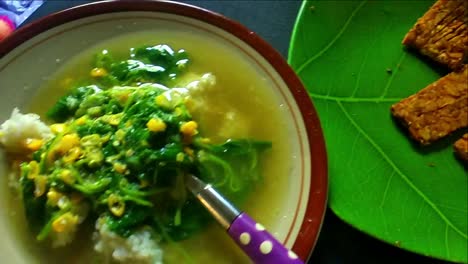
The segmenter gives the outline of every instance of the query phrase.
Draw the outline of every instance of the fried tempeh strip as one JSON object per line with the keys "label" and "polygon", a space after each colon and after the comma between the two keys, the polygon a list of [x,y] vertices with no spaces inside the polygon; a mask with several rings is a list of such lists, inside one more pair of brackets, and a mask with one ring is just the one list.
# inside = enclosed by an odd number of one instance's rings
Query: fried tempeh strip
{"label": "fried tempeh strip", "polygon": [[415,94],[410,96],[391,106],[391,111],[394,117],[401,121],[409,130],[411,137],[423,145],[427,145],[447,135],[460,128],[468,127],[468,67],[466,64],[461,71],[450,73]]}
{"label": "fried tempeh strip", "polygon": [[433,60],[445,65],[453,70],[461,68],[468,55],[468,30],[467,26],[468,18],[468,1],[464,0],[439,0],[420,18],[419,18],[413,27],[405,36],[402,43],[407,46],[415,49]]}
{"label": "fried tempeh strip", "polygon": [[462,138],[461,138],[455,142],[454,147],[455,152],[459,158],[465,162],[466,163],[468,163],[468,133],[465,133]]}

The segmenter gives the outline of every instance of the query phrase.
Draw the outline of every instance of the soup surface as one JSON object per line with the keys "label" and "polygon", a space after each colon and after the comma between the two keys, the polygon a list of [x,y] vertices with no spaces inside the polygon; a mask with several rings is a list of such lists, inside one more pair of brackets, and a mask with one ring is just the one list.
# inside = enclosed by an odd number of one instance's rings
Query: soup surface
{"label": "soup surface", "polygon": [[[262,156],[262,170],[263,180],[238,207],[269,228],[276,219],[284,216],[279,208],[283,207],[284,188],[287,184],[287,177],[290,173],[290,155],[284,110],[269,88],[266,79],[259,74],[255,68],[228,48],[222,45],[185,32],[159,32],[141,32],[119,37],[91,47],[68,62],[55,75],[50,76],[30,105],[28,111],[42,115],[70,88],[72,84],[89,77],[94,54],[104,49],[110,50],[115,57],[123,57],[128,56],[130,48],[145,45],[167,44],[176,49],[184,49],[189,55],[192,63],[184,79],[211,73],[216,77],[216,83],[212,89],[204,90],[200,96],[202,105],[193,112],[193,119],[199,123],[200,132],[205,136],[216,139],[235,138],[248,138],[271,141],[273,147]],[[91,238],[95,223],[89,223],[86,231],[81,233],[71,245],[65,248],[51,249],[47,246],[36,243],[35,238],[28,230],[21,202],[16,193],[5,186],[4,193],[8,194],[11,220],[17,230],[19,243],[40,263],[65,263],[85,263],[102,262],[95,255],[93,248],[94,244]],[[163,244],[165,263],[247,263],[247,259],[219,226],[212,224],[202,232],[198,233],[183,241]]]}

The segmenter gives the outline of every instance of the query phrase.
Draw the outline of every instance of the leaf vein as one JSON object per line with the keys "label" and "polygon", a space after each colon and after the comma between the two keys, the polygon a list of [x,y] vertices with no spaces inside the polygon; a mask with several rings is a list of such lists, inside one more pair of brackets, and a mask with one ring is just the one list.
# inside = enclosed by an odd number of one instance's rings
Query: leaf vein
{"label": "leaf vein", "polygon": [[395,173],[395,171],[393,171],[393,172],[390,176],[387,182],[382,198],[381,202],[379,206],[381,208],[383,208],[383,206],[385,202],[388,190],[392,179]]}
{"label": "leaf vein", "polygon": [[385,86],[382,94],[380,97],[380,98],[384,98],[387,94],[389,89],[393,82],[393,81],[399,70],[401,65],[406,57],[406,52],[403,52],[399,59],[399,60],[395,68],[395,69],[389,78],[386,85]]}
{"label": "leaf vein", "polygon": [[468,238],[467,234],[462,231],[455,226],[440,210],[420,189],[416,187],[412,181],[402,172],[388,156],[380,147],[355,121],[344,107],[342,103],[338,101],[337,103],[341,110],[345,116],[355,128],[372,146],[384,159],[393,169],[409,187],[415,191],[436,213],[448,226],[461,236],[466,239]]}
{"label": "leaf vein", "polygon": [[402,100],[404,98],[379,98],[367,97],[369,98],[363,97],[358,97],[360,98],[352,97],[340,97],[327,95],[323,95],[310,92],[309,91],[309,95],[314,98],[332,101],[339,102],[344,102],[361,103],[365,102],[376,103],[390,102],[392,103],[397,102]]}
{"label": "leaf vein", "polygon": [[301,65],[297,70],[298,74],[304,70],[309,64],[322,55],[332,46],[335,44],[335,43],[342,35],[346,30],[353,18],[364,5],[367,1],[368,0],[364,1],[355,8],[344,24],[334,38],[329,42],[327,46],[326,46],[321,50]]}

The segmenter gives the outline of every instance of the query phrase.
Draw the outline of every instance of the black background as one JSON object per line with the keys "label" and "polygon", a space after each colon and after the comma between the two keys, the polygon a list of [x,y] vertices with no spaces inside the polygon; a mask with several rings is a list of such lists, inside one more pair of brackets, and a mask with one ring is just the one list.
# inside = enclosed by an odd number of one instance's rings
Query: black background
{"label": "black background", "polygon": [[[446,262],[425,257],[411,253],[387,244],[366,235],[351,227],[336,217],[329,209],[325,217],[325,221],[316,247],[309,261],[314,264],[335,264],[359,263],[394,264],[403,262],[423,264],[428,263],[437,264]],[[198,1],[181,1],[214,11],[241,23],[262,37],[282,54],[286,59],[291,33],[302,1],[272,0],[267,1],[227,0],[202,0]],[[94,1],[59,0],[48,0],[24,23],[27,23],[54,12],[78,5]]]}

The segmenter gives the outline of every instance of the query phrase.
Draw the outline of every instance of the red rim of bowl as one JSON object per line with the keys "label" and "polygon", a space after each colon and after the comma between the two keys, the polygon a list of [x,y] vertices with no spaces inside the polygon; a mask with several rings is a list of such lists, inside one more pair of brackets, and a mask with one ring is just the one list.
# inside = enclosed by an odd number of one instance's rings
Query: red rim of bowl
{"label": "red rim of bowl", "polygon": [[0,59],[21,44],[39,34],[59,25],[82,18],[107,13],[131,11],[164,12],[193,18],[210,24],[230,33],[245,42],[259,53],[269,62],[282,78],[289,88],[301,112],[309,141],[311,160],[311,178],[309,196],[305,215],[292,249],[302,260],[307,260],[314,249],[322,224],[326,209],[328,189],[328,166],[324,138],[317,113],[301,81],[280,54],[264,40],[241,24],[214,12],[187,4],[165,1],[140,0],[142,1],[104,1],[91,3],[71,8],[46,16],[19,29],[0,43]]}

